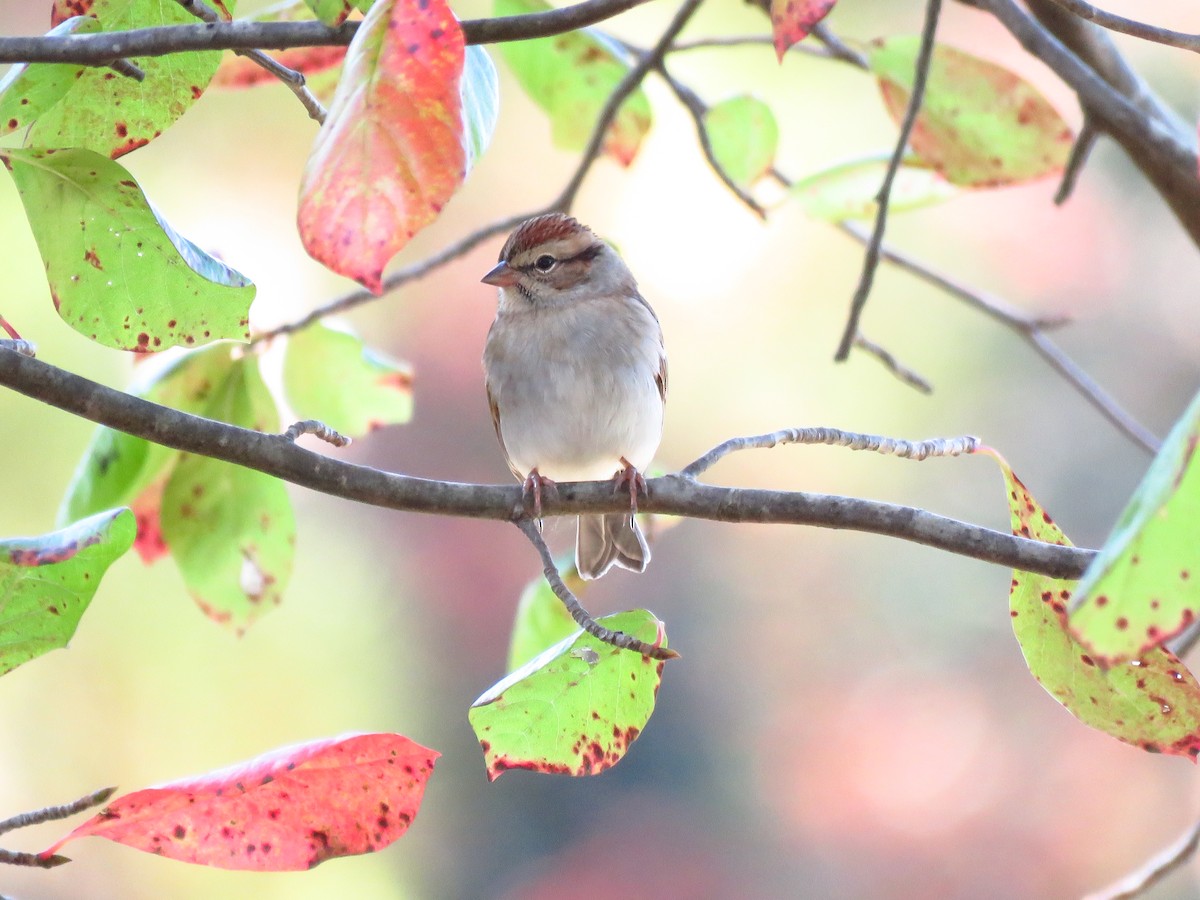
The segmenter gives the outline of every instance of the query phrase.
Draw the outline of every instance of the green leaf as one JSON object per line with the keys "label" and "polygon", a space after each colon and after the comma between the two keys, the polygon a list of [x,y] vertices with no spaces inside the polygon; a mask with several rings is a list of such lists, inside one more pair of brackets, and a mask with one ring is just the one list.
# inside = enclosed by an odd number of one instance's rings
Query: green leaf
{"label": "green leaf", "polygon": [[[875,219],[878,207],[876,197],[882,185],[889,160],[889,154],[841,163],[813,174],[794,183],[789,194],[809,216],[823,221],[840,222],[849,219]],[[956,196],[959,191],[933,169],[902,164],[894,179],[889,201],[889,212],[897,213],[935,204]]]}
{"label": "green leaf", "polygon": [[[294,553],[295,525],[290,501],[283,483],[272,476],[205,457],[183,453],[170,476],[163,493],[161,519],[164,538],[193,597],[209,617],[240,632],[267,611],[279,604],[291,571]],[[214,386],[203,413],[210,418],[266,432],[278,431],[276,407],[259,373],[257,357],[248,355],[231,362],[223,380]]]}
{"label": "green leaf", "polygon": [[300,189],[299,230],[307,253],[327,267],[379,293],[384,266],[416,233],[434,220],[464,180],[469,162],[460,88],[464,67],[464,39],[459,25],[445,0],[424,0],[416,5],[398,0],[379,0],[363,20],[348,50],[341,80],[307,164]]}
{"label": "green leaf", "polygon": [[109,565],[131,548],[136,529],[133,515],[126,509],[114,509],[101,513],[55,532],[35,538],[17,538],[0,541],[0,675],[51,650],[67,645]]}
{"label": "green leaf", "polygon": [[[550,117],[553,143],[561,149],[578,152],[585,149],[595,123],[612,92],[628,71],[615,46],[601,34],[584,29],[552,37],[500,44],[501,54],[525,91]],[[602,150],[626,166],[630,164],[651,124],[650,104],[640,87],[623,104],[607,134]],[[495,0],[493,11],[497,17],[545,11],[552,8],[542,0]]]}
{"label": "green leaf", "polygon": [[[483,749],[490,781],[511,768],[580,776],[597,774],[617,764],[643,729],[652,713],[664,663],[600,642],[580,630],[550,648],[501,681],[473,703],[468,717]],[[651,642],[660,636],[661,623],[644,609],[599,618],[599,624]]]}
{"label": "green leaf", "polygon": [[[578,627],[562,602],[554,593],[545,578],[539,575],[526,586],[520,597],[511,634],[507,669],[511,672],[521,667],[550,647],[578,631]],[[578,597],[583,596],[590,582],[580,579],[572,558],[558,561],[558,568],[567,587]]]}
{"label": "green leaf", "polygon": [[487,149],[496,126],[499,108],[499,89],[497,72],[491,57],[481,45],[466,46],[463,74],[460,89],[464,127],[463,143],[467,154],[467,165],[468,171]]}
{"label": "green leaf", "polygon": [[350,0],[304,0],[318,20],[332,27],[336,27],[344,22],[354,7]]}
{"label": "green leaf", "polygon": [[284,386],[289,403],[301,417],[317,419],[344,434],[359,436],[383,426],[407,422],[412,416],[412,372],[408,365],[385,359],[367,348],[355,335],[317,324],[289,336],[284,363]]}
{"label": "green leaf", "polygon": [[1195,458],[1200,439],[1200,395],[1197,396],[1173,428],[1107,540],[1079,585],[1080,604],[1071,615],[1071,627],[1096,655],[1109,663],[1129,658],[1167,640],[1192,623],[1200,611],[1200,544],[1196,541],[1200,526],[1200,465]]}
{"label": "green leaf", "polygon": [[43,260],[56,309],[67,324],[104,346],[142,352],[157,351],[175,345],[194,346],[223,338],[248,340],[248,309],[256,290],[245,277],[204,253],[170,229],[148,203],[139,186],[122,166],[87,149],[48,150],[0,150],[16,183]]}
{"label": "green leaf", "polygon": [[[68,63],[64,64],[20,64],[12,66],[0,83],[0,135],[5,135],[27,127],[63,99],[77,83],[81,73],[90,67]],[[63,21],[48,33],[46,37],[61,37],[66,35],[91,33],[100,31],[99,21],[83,16],[75,16]]]}
{"label": "green leaf", "polygon": [[[1023,182],[1061,173],[1075,138],[1069,126],[1035,87],[1005,68],[950,47],[938,46],[934,50],[923,105],[911,138],[912,149],[924,162],[940,171],[951,183],[972,187],[988,187]],[[902,120],[910,97],[920,40],[917,36],[901,36],[875,41],[869,46],[867,56],[872,71],[877,75],[887,110],[897,123]]]}
{"label": "green leaf", "polygon": [[[167,129],[198,99],[213,76],[222,56],[220,51],[178,53],[159,57],[140,57],[132,60],[147,76],[140,82],[102,67],[87,67],[65,102],[56,105],[37,121],[26,140],[26,147],[88,148],[113,159],[144,145]],[[175,0],[55,0],[51,17],[56,23],[72,15],[85,14],[96,18],[106,33],[145,27],[195,23],[199,22]],[[235,0],[226,0],[216,6],[232,13]]]}
{"label": "green leaf", "polygon": [[[1045,690],[1082,722],[1123,741],[1150,751],[1196,758],[1200,753],[1200,684],[1178,658],[1162,647],[1151,648],[1139,658],[1106,669],[1072,635],[1067,624],[1067,609],[1075,582],[1017,570],[1013,572],[1010,596],[1010,613],[1013,629],[1030,670]],[[1070,542],[1000,456],[992,453],[999,463],[1009,494],[1013,534],[1068,547]]]}
{"label": "green leaf", "polygon": [[725,100],[711,107],[706,114],[705,123],[714,157],[733,181],[744,187],[752,184],[768,172],[774,163],[779,133],[775,118],[769,106],[752,96],[744,95]]}

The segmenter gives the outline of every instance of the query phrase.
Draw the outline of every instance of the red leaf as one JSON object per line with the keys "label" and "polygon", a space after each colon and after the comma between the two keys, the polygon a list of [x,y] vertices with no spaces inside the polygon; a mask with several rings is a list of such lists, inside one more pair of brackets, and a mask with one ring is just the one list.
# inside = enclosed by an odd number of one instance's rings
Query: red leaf
{"label": "red leaf", "polygon": [[[309,76],[340,65],[346,53],[346,47],[298,47],[277,52],[272,55],[280,64]],[[209,86],[225,88],[245,88],[261,84],[278,82],[276,76],[248,58],[239,56],[229,56],[223,60]]]}
{"label": "red leaf", "polygon": [[165,476],[158,479],[139,494],[129,505],[137,519],[137,536],[133,545],[144,564],[149,565],[170,552],[162,535],[161,516],[161,508],[163,493],[167,480]]}
{"label": "red leaf", "polygon": [[320,740],[273,751],[248,762],[204,775],[138,791],[113,800],[98,814],[39,855],[47,859],[72,839],[92,835],[179,860],[228,869],[281,871],[309,869],[328,859],[380,850],[403,834],[419,809],[426,783],[440,754],[399,735],[379,733]]}
{"label": "red leaf", "polygon": [[381,0],[370,9],[346,55],[345,69],[327,119],[317,138],[302,182],[298,225],[307,252],[327,267],[380,292],[383,267],[418,231],[434,219],[464,179],[467,164],[460,86],[464,63],[463,33],[444,0]]}
{"label": "red leaf", "polygon": [[789,48],[806,37],[815,25],[820,22],[832,9],[838,0],[772,0],[770,10],[776,51],[780,61]]}

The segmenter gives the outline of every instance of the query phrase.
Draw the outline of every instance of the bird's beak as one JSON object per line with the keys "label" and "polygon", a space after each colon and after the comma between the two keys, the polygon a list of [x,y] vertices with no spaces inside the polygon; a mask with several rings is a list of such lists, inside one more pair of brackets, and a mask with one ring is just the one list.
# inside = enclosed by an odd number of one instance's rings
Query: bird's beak
{"label": "bird's beak", "polygon": [[516,270],[509,266],[507,262],[501,261],[481,279],[483,283],[503,288],[512,286],[518,281],[518,274]]}

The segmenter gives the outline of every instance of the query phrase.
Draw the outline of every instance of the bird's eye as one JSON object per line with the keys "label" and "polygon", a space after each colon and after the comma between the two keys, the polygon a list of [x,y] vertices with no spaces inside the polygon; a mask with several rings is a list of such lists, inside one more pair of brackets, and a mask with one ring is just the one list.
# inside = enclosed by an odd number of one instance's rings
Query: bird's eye
{"label": "bird's eye", "polygon": [[543,272],[547,272],[552,269],[556,262],[555,257],[545,254],[540,256],[535,260],[534,264],[537,269]]}

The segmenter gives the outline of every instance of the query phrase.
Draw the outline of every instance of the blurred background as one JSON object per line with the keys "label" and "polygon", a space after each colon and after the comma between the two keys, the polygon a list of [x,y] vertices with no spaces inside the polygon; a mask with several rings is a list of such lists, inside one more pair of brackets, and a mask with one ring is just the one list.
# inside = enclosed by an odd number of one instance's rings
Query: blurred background
{"label": "blurred background", "polygon": [[[1105,885],[1175,838],[1200,812],[1194,770],[1181,760],[1148,755],[1080,725],[1030,678],[1008,625],[1007,570],[895,540],[814,529],[685,522],[662,537],[646,575],[611,574],[585,597],[594,614],[644,605],[664,620],[684,659],[667,666],[656,713],[624,762],[595,779],[509,774],[490,785],[465,711],[504,671],[508,630],[521,588],[540,568],[518,530],[500,524],[384,512],[296,489],[299,557],[286,603],[238,639],[202,617],[168,560],[146,569],[132,553],[110,570],[70,647],[18,668],[0,682],[0,817],[68,800],[107,784],[132,789],[230,764],[282,745],[350,731],[398,731],[443,753],[417,820],[405,838],[377,855],[332,861],[309,873],[260,875],[191,867],[92,839],[68,847],[74,862],[52,872],[0,869],[0,894],[22,898],[534,898],[566,896],[755,897],[1068,897]],[[782,204],[764,225],[743,209],[705,168],[691,122],[660,83],[649,81],[656,124],[630,170],[602,160],[585,183],[575,214],[618,245],[662,320],[672,366],[661,467],[679,468],[725,437],[820,424],[912,439],[974,432],[1000,450],[1077,545],[1099,546],[1149,462],[1009,331],[904,273],[882,268],[863,329],[936,386],[930,398],[902,385],[861,352],[841,366],[831,362],[862,260],[858,245]],[[893,219],[888,238],[931,263],[1034,314],[1072,317],[1054,339],[1150,428],[1163,436],[1200,385],[1200,256],[1118,150],[1102,140],[1067,206],[1053,207],[1054,182],[977,194]],[[282,323],[353,288],[306,258],[294,229],[297,185],[316,127],[282,85],[243,93],[210,92],[163,138],[122,160],[174,227],[256,280],[255,327]],[[423,280],[354,313],[350,324],[415,369],[416,416],[410,425],[379,431],[339,456],[406,474],[463,481],[508,481],[484,401],[480,357],[496,296],[478,280],[496,258],[499,238]],[[771,103],[782,129],[779,168],[793,177],[891,146],[895,132],[871,79],[843,65],[754,47],[680,54],[670,68],[711,102],[749,90]],[[983,457],[913,463],[836,449],[796,447],[736,454],[709,474],[717,483],[878,497],[1007,530],[1005,496],[995,464]],[[575,157],[551,148],[548,123],[501,66],[502,111],[492,147],[444,215],[398,258],[413,262],[488,221],[545,204],[573,172]],[[0,536],[46,533],[92,426],[0,390]],[[120,388],[131,379],[131,358],[94,346],[55,317],[33,240],[11,181],[0,178],[0,236],[6,285],[2,313],[38,345],[40,358]],[[1038,84],[1073,125],[1081,119],[1072,95],[985,16],[949,3],[940,39],[1010,66]],[[1189,122],[1197,118],[1200,59],[1187,53],[1117,38],[1135,65]],[[828,23],[847,39],[916,32],[924,4],[842,1]],[[763,14],[730,2],[708,4],[684,36],[767,33]],[[633,43],[650,44],[676,7],[658,2],[624,16],[612,29]],[[38,34],[48,28],[45,4],[0,0],[0,34]],[[1154,23],[1200,32],[1195,3],[1153,3]],[[40,851],[76,821],[5,835],[8,849]],[[1156,890],[1156,898],[1195,896],[1194,864]],[[554,546],[570,546],[574,523],[549,523]],[[1112,12],[1149,15],[1135,0],[1108,0]],[[463,19],[489,14],[486,3],[456,4]]]}

